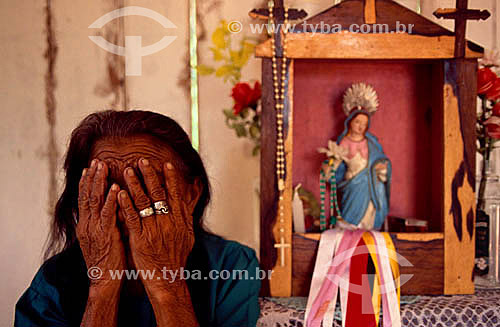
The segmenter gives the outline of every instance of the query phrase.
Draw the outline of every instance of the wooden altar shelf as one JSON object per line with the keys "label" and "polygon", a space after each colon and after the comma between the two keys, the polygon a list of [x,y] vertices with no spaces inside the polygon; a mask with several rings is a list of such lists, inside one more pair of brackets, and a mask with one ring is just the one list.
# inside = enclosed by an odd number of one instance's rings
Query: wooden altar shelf
{"label": "wooden altar shelf", "polygon": [[[401,267],[402,273],[415,275],[402,288],[403,294],[473,294],[475,201],[474,197],[475,169],[475,136],[477,72],[477,58],[481,57],[484,49],[470,42],[457,39],[454,33],[391,0],[346,0],[307,20],[307,24],[340,24],[347,30],[351,24],[388,24],[391,34],[358,34],[347,32],[324,34],[297,29],[287,35],[287,57],[284,120],[286,162],[284,223],[278,221],[276,207],[279,196],[276,179],[276,146],[277,130],[270,39],[257,46],[256,54],[262,58],[263,109],[262,114],[261,187],[261,243],[260,257],[262,270],[275,270],[270,281],[263,281],[262,296],[307,296],[320,234],[294,234],[292,223],[292,188],[300,183],[315,193],[319,193],[318,173],[323,157],[316,152],[316,148],[326,146],[328,139],[336,139],[343,128],[342,94],[352,83],[365,82],[371,84],[379,94],[380,108],[372,119],[370,131],[378,137],[393,165],[393,182],[391,194],[391,211],[393,216],[428,220],[430,233],[391,233],[398,253],[407,258],[413,267]],[[275,34],[277,64],[281,72],[282,35]],[[275,23],[282,23],[282,1],[275,0]],[[413,25],[413,33],[395,33],[398,24]],[[466,44],[463,56],[456,56],[456,43]]]}

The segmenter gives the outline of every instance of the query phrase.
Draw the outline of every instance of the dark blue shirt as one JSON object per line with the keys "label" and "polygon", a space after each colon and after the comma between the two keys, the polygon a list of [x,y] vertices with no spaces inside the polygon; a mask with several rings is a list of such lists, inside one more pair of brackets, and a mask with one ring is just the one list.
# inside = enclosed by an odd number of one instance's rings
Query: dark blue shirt
{"label": "dark blue shirt", "polygon": [[[260,312],[258,301],[260,285],[258,270],[259,266],[254,250],[233,241],[228,241],[213,235],[203,235],[197,238],[187,263],[186,270],[200,272],[196,278],[187,280],[193,306],[200,326],[255,326]],[[18,301],[16,308],[14,326],[19,327],[47,326],[54,327],[80,326],[87,302],[89,283],[86,266],[79,247],[75,246],[46,261],[35,276],[30,286]],[[140,297],[122,296],[119,301],[118,326],[154,327],[156,322],[152,307],[146,295]],[[219,275],[223,278],[210,279],[210,271],[215,271],[212,276]]]}

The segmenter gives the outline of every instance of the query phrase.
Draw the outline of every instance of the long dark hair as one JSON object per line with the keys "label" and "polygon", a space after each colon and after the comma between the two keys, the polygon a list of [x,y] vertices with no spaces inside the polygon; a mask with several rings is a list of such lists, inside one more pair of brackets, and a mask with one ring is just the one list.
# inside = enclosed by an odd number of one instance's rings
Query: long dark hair
{"label": "long dark hair", "polygon": [[72,133],[68,150],[64,161],[65,181],[64,191],[57,202],[45,253],[46,259],[52,255],[69,248],[77,242],[75,229],[78,218],[78,185],[83,169],[87,167],[90,160],[92,148],[96,141],[105,137],[128,137],[134,135],[150,135],[170,146],[183,162],[187,169],[185,177],[190,184],[197,178],[203,184],[202,192],[193,212],[193,223],[195,238],[202,233],[206,233],[203,224],[203,214],[210,200],[210,186],[204,165],[198,153],[193,147],[185,131],[172,119],[161,114],[145,111],[114,111],[110,110],[91,114],[84,119]]}

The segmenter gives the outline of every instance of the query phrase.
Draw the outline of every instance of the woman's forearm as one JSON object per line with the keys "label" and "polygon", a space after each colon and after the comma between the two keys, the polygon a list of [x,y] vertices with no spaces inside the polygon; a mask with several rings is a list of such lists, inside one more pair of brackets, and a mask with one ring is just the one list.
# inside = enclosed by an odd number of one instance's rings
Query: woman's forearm
{"label": "woman's forearm", "polygon": [[189,291],[184,280],[169,284],[164,287],[153,289],[146,287],[156,318],[158,327],[172,327],[181,325],[188,327],[195,327],[199,326],[193,307]]}
{"label": "woman's forearm", "polygon": [[120,286],[115,285],[109,286],[106,285],[101,287],[91,286],[89,290],[89,296],[87,302],[86,309],[82,320],[81,327],[117,327],[118,308],[120,295]]}

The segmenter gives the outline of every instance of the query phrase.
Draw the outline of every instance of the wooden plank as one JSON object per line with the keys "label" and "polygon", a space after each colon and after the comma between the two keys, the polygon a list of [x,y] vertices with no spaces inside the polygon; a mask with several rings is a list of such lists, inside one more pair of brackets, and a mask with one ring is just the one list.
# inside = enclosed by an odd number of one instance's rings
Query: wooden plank
{"label": "wooden plank", "polygon": [[[398,240],[407,241],[415,241],[426,242],[445,238],[443,233],[391,233],[392,237]],[[319,241],[322,233],[296,233],[294,234],[310,240]]]}
{"label": "wooden plank", "polygon": [[443,110],[443,96],[444,70],[442,61],[433,64],[432,70],[431,99],[431,137],[432,142],[431,155],[432,159],[431,164],[431,213],[431,217],[429,221],[429,227],[431,231],[435,231],[444,232],[444,218],[443,214],[444,210],[444,177],[444,147],[443,121],[444,117]]}
{"label": "wooden plank", "polygon": [[444,197],[445,261],[445,294],[472,294],[474,290],[473,277],[474,255],[474,226],[475,216],[474,173],[476,102],[476,78],[477,62],[473,60],[456,59],[444,62],[444,74],[445,78],[444,91]]}
{"label": "wooden plank", "polygon": [[[349,32],[345,33],[326,34],[302,33],[298,34],[288,33],[288,43],[287,56],[291,58],[346,59],[445,59],[454,57],[455,36],[448,36],[430,37],[403,33],[395,34],[365,34]],[[256,47],[256,57],[271,57],[272,53],[270,39]],[[481,58],[482,53],[473,51],[467,46],[466,58]]]}
{"label": "wooden plank", "polygon": [[[262,62],[262,117],[261,140],[260,184],[260,213],[261,217],[260,222],[260,263],[261,269],[267,271],[272,269],[275,265],[277,258],[277,254],[274,245],[273,227],[276,219],[276,205],[278,198],[275,163],[276,155],[276,119],[274,101],[274,92],[272,72],[272,60],[266,57]],[[270,296],[269,279],[263,279],[261,286],[261,296]]]}
{"label": "wooden plank", "polygon": [[[285,97],[287,102],[284,113],[284,126],[286,161],[285,191],[283,193],[283,199],[278,201],[278,206],[284,206],[284,215],[282,222],[280,216],[275,219],[276,222],[273,228],[273,233],[275,241],[279,241],[282,235],[284,235],[285,243],[292,244],[292,198],[293,194],[292,175],[293,124],[293,60],[288,64],[287,83],[287,94]],[[285,265],[283,268],[279,259],[273,269],[274,270],[270,281],[270,295],[278,297],[287,297],[291,296],[292,284],[292,249],[285,249]],[[277,67],[281,67],[280,63]],[[278,253],[278,257],[282,254]]]}
{"label": "wooden plank", "polygon": [[[443,240],[442,235],[434,235],[436,238],[420,241],[408,241],[399,239],[397,235],[392,236],[398,254],[407,259],[414,266],[408,267],[400,267],[401,274],[409,275],[413,275],[408,282],[402,285],[402,294],[417,294],[421,295],[426,294],[442,294],[444,289],[443,244]],[[305,237],[300,234],[293,234],[293,249],[292,292],[292,296],[307,296],[309,291],[319,241],[314,239],[321,234],[306,234]]]}

